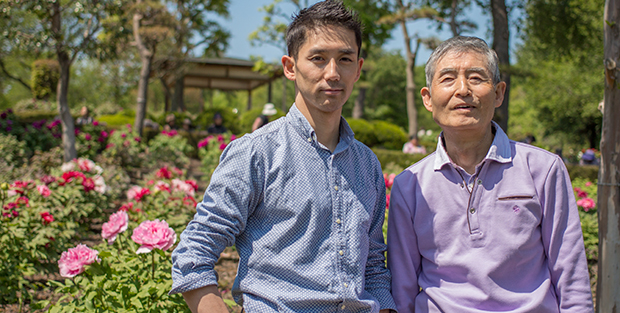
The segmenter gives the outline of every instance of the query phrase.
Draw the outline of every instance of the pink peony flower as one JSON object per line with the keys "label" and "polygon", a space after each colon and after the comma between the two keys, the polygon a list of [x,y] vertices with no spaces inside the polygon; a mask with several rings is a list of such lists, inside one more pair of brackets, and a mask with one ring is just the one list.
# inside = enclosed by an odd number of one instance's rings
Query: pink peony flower
{"label": "pink peony flower", "polygon": [[134,202],[129,202],[129,203],[123,204],[119,209],[119,211],[125,211],[125,212],[129,211],[133,211]]}
{"label": "pink peony flower", "polygon": [[138,227],[134,229],[132,236],[133,241],[141,245],[141,246],[136,252],[137,254],[148,253],[154,249],[168,250],[176,241],[176,235],[173,229],[169,227],[165,221],[160,221],[157,219],[153,221],[143,221]]}
{"label": "pink peony flower", "polygon": [[180,191],[184,193],[189,196],[194,196],[195,192],[195,191],[194,187],[190,184],[189,184],[184,181],[177,179],[173,179],[171,182],[172,191]]}
{"label": "pink peony flower", "polygon": [[39,185],[38,184],[37,189],[41,196],[42,196],[45,198],[49,197],[51,195],[51,191],[50,190],[47,186],[48,185]]}
{"label": "pink peony flower", "polygon": [[124,133],[122,134],[121,135],[122,138],[126,138],[127,135]]}
{"label": "pink peony flower", "polygon": [[384,174],[384,177],[386,188],[388,188],[388,189],[392,187],[394,179],[396,176],[397,175],[393,173],[388,175],[386,174]]}
{"label": "pink peony flower", "polygon": [[139,137],[134,137],[134,141],[139,142],[141,142],[141,138]]}
{"label": "pink peony flower", "polygon": [[92,161],[88,159],[82,158],[78,158],[80,159],[75,160],[81,172],[89,172],[95,168],[95,163]]}
{"label": "pink peony flower", "polygon": [[71,278],[85,271],[84,266],[92,263],[96,261],[99,262],[100,260],[97,256],[99,252],[95,250],[89,248],[85,245],[79,243],[75,248],[71,248],[67,251],[63,252],[59,261],[58,262],[61,276]]}
{"label": "pink peony flower", "polygon": [[232,141],[236,139],[237,138],[236,135],[232,134],[230,138],[230,141]]}
{"label": "pink peony flower", "polygon": [[221,143],[220,147],[219,148],[220,150],[224,150],[225,149],[227,145],[225,143]]}
{"label": "pink peony flower", "polygon": [[389,208],[390,201],[390,197],[391,197],[389,193],[387,194],[386,195],[386,210],[390,209]]}
{"label": "pink peony flower", "polygon": [[589,182],[589,181],[585,183],[585,186],[588,187],[592,185],[592,182]]}
{"label": "pink peony flower", "polygon": [[138,192],[141,191],[142,187],[134,185],[135,186],[130,187],[126,194],[128,200],[132,200],[135,199]]}
{"label": "pink peony flower", "polygon": [[224,143],[224,137],[222,135],[218,135],[217,137],[217,141],[223,143]]}
{"label": "pink peony flower", "polygon": [[90,134],[86,133],[85,135],[85,139],[88,141],[90,141],[92,138]]}
{"label": "pink peony flower", "polygon": [[577,205],[583,207],[584,211],[588,211],[596,206],[594,200],[590,198],[582,198],[577,201]]}
{"label": "pink peony flower", "polygon": [[209,140],[210,139],[206,138],[202,140],[197,144],[198,148],[202,148],[207,146],[209,142]]}
{"label": "pink peony flower", "polygon": [[48,176],[46,175],[42,177],[41,180],[45,185],[48,185],[56,181],[56,178],[53,176]]}
{"label": "pink peony flower", "polygon": [[164,191],[171,192],[170,188],[170,184],[167,183],[163,181],[158,181],[155,185],[155,189],[160,191]]}
{"label": "pink peony flower", "polygon": [[128,214],[124,211],[118,211],[110,216],[109,221],[102,225],[102,238],[108,240],[108,244],[112,244],[115,240],[118,234],[125,232],[128,226]]}
{"label": "pink peony flower", "polygon": [[25,206],[29,207],[29,200],[28,198],[24,196],[20,196],[15,202],[19,207],[24,206]]}
{"label": "pink peony flower", "polygon": [[191,185],[193,187],[194,191],[197,191],[198,189],[197,181],[189,179],[191,180],[185,180],[185,183]]}
{"label": "pink peony flower", "polygon": [[99,122],[95,120],[93,122],[93,126],[98,126],[99,124]]}
{"label": "pink peony flower", "polygon": [[95,186],[94,189],[95,191],[100,193],[103,194],[106,192],[107,188],[107,186],[103,177],[101,176],[97,176],[94,178],[94,182]]}
{"label": "pink peony flower", "polygon": [[52,214],[47,211],[45,212],[40,213],[40,214],[43,219],[43,224],[47,225],[54,221],[54,216],[53,218]]}

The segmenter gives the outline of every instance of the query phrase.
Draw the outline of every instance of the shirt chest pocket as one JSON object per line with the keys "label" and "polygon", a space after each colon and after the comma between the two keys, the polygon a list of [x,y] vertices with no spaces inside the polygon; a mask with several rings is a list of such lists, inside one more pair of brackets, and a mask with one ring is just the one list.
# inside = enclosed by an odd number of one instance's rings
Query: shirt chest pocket
{"label": "shirt chest pocket", "polygon": [[530,238],[533,234],[533,232],[538,231],[542,218],[542,209],[537,196],[526,193],[511,193],[513,194],[501,195],[496,198],[494,211],[497,213],[495,222],[503,226],[497,228],[499,232],[502,232],[516,240]]}

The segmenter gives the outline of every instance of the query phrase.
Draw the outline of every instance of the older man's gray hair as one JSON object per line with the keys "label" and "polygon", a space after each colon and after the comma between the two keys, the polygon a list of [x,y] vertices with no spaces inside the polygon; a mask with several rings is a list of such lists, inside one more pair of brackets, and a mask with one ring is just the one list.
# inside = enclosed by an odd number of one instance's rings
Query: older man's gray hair
{"label": "older man's gray hair", "polygon": [[456,36],[443,42],[434,50],[426,64],[425,68],[426,80],[426,86],[430,89],[432,84],[432,80],[436,69],[437,64],[443,57],[449,53],[464,53],[473,52],[481,54],[485,56],[487,60],[487,70],[492,73],[493,85],[495,85],[500,82],[499,62],[496,52],[489,48],[489,47],[484,40],[476,37]]}

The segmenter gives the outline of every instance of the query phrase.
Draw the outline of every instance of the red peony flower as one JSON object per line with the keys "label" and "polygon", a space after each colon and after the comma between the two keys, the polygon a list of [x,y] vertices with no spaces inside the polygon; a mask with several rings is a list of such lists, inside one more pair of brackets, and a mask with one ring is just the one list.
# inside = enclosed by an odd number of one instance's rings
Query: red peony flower
{"label": "red peony flower", "polygon": [[41,213],[40,214],[43,219],[43,224],[46,225],[47,225],[54,221],[54,216],[53,218],[52,214],[47,211]]}
{"label": "red peony flower", "polygon": [[160,178],[169,179],[173,178],[172,173],[168,168],[167,166],[164,166],[157,171],[156,176],[156,177]]}
{"label": "red peony flower", "polygon": [[194,198],[189,196],[185,196],[183,199],[183,204],[187,206],[196,207],[197,203],[197,202]]}
{"label": "red peony flower", "polygon": [[90,191],[95,189],[95,184],[93,179],[89,177],[84,179],[82,183],[82,184],[84,188],[85,192],[90,192]]}
{"label": "red peony flower", "polygon": [[119,211],[125,211],[125,212],[129,211],[133,211],[134,202],[129,202],[129,203],[123,204],[119,209]]}
{"label": "red peony flower", "polygon": [[16,203],[19,207],[24,206],[29,206],[29,200],[28,198],[24,196],[20,196],[16,201]]}

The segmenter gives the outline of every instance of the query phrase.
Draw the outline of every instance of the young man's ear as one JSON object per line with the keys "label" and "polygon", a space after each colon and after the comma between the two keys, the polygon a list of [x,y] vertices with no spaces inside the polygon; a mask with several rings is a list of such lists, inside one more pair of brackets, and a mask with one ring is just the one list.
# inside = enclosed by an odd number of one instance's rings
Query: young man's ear
{"label": "young man's ear", "polygon": [[286,78],[292,81],[295,81],[295,61],[293,57],[286,55],[284,55],[281,60],[283,68],[283,71]]}

